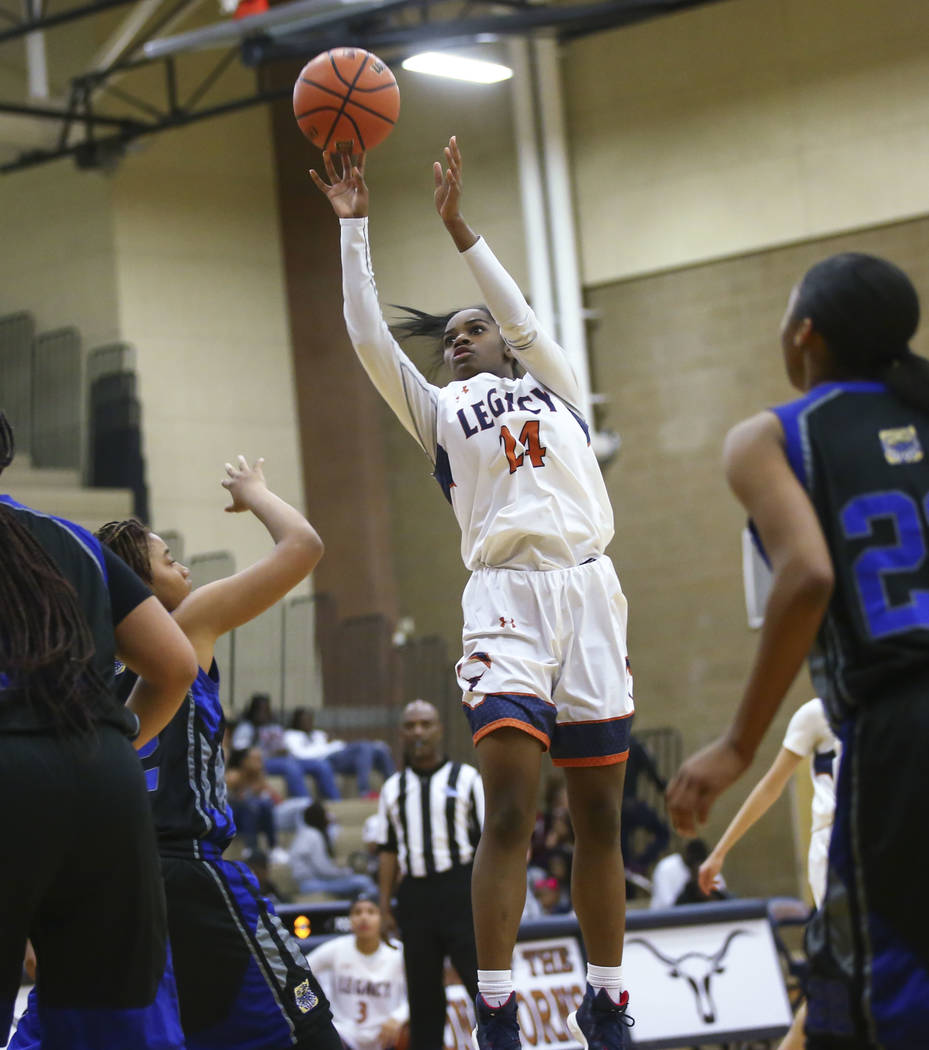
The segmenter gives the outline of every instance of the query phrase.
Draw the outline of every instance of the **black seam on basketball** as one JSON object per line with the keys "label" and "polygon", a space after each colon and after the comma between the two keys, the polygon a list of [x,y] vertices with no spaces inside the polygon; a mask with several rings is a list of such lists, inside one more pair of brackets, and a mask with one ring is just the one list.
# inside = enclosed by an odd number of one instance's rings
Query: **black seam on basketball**
{"label": "black seam on basketball", "polygon": [[[330,127],[329,131],[324,140],[325,145],[324,148],[327,148],[339,119],[343,114],[355,84],[366,66],[370,57],[370,53],[366,53],[364,58],[355,75],[354,79],[350,85],[344,97],[338,114]],[[360,152],[364,152],[365,148],[364,141],[354,121],[352,121],[358,137],[361,148]],[[335,60],[330,56],[335,71],[340,80],[341,76],[335,64]]]}
{"label": "black seam on basketball", "polygon": [[305,77],[300,77],[301,82],[313,87],[317,90],[322,92],[326,92],[330,94],[335,98],[341,99],[345,96],[324,84],[319,83],[313,80],[308,79]]}
{"label": "black seam on basketball", "polygon": [[355,107],[361,110],[365,113],[383,120],[392,125],[395,125],[395,120],[390,118],[376,110],[370,108],[354,100],[347,100],[347,104]]}

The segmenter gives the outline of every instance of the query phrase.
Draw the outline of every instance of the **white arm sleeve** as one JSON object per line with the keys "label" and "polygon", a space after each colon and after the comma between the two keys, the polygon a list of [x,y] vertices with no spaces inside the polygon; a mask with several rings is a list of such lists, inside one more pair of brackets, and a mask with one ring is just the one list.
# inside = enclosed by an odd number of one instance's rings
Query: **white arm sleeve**
{"label": "white arm sleeve", "polygon": [[563,350],[549,334],[540,329],[537,318],[514,280],[495,256],[483,237],[479,237],[476,243],[462,254],[478,284],[487,306],[501,330],[504,339],[520,363],[534,378],[578,411],[581,399],[580,389],[574,372]]}
{"label": "white arm sleeve", "polygon": [[375,387],[407,430],[417,441],[434,463],[436,452],[436,423],[438,388],[428,383],[401,349],[391,334],[381,312],[370,256],[367,218],[357,219],[341,219],[341,248],[343,277],[344,316],[351,341],[360,360]]}

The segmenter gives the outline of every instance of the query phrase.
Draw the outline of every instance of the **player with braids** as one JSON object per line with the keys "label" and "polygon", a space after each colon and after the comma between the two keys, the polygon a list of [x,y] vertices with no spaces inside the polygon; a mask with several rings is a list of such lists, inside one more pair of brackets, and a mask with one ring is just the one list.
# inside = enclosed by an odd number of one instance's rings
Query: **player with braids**
{"label": "player with braids", "polygon": [[[368,194],[361,161],[343,156],[341,173],[326,154],[327,181],[310,173],[341,221],[344,312],[350,338],[374,385],[429,458],[462,530],[462,557],[472,574],[463,596],[463,655],[456,668],[476,747],[486,798],[486,816],[473,867],[472,894],[478,964],[475,1045],[480,1050],[515,1050],[520,1044],[511,962],[526,891],[526,855],[534,825],[543,751],[550,749],[554,763],[564,767],[576,846],[571,893],[589,959],[586,996],[568,1026],[584,1048],[618,1050],[627,1045],[628,1016],[621,967],[625,911],[625,891],[619,823],[633,699],[626,651],[627,603],[605,549],[613,534],[613,513],[581,409],[579,384],[562,350],[543,329],[512,278],[461,216],[462,158],[454,137],[445,150],[445,166],[434,165],[434,206],[488,305],[458,309],[438,324],[430,315],[413,315],[405,332],[438,334],[451,382],[442,388],[428,383],[398,346],[381,314],[371,265],[367,226]],[[433,1050],[442,1037],[420,1029],[411,981],[411,1050]]]}
{"label": "player with braids", "polygon": [[[150,585],[156,596],[190,640],[197,657],[197,675],[176,716],[141,754],[157,835],[180,1012],[187,1050],[341,1050],[327,1002],[295,939],[285,931],[270,902],[261,895],[256,879],[244,863],[224,861],[222,853],[236,832],[226,793],[222,743],[226,724],[219,698],[219,672],[214,657],[215,642],[226,632],[251,620],[284,596],[314,568],[323,551],[321,539],[303,515],[267,488],[260,459],[253,467],[240,455],[235,466],[227,464],[223,484],[232,499],[227,512],[252,512],[269,532],[274,545],[264,558],[237,573],[192,590],[189,570],[174,559],[164,541],[136,519],[107,523],[96,535]],[[29,1014],[21,1026],[30,1036],[11,1050],[37,1050],[41,1038]],[[118,689],[126,691],[132,675],[118,675]]]}
{"label": "player with braids", "polygon": [[[6,801],[0,808],[0,1040],[6,1042],[28,937],[34,945],[39,971],[38,1012],[44,1025],[46,1049],[94,1050],[104,1045],[183,1050],[167,944],[165,907],[144,777],[129,739],[141,747],[171,719],[196,671],[195,656],[187,640],[148,589],[84,529],[0,495],[0,796]],[[125,707],[115,697],[113,671],[116,653],[140,675]],[[0,472],[13,461],[13,432],[0,412]],[[74,951],[81,952],[81,966],[74,967]]]}
{"label": "player with braids", "polygon": [[803,396],[738,424],[726,438],[724,457],[729,484],[752,518],[772,569],[772,584],[755,659],[737,711],[725,735],[686,762],[669,788],[669,810],[680,832],[692,834],[716,798],[744,772],[805,657],[842,749],[825,896],[806,933],[810,965],[806,1042],[808,1050],[903,1050],[925,1045],[929,1028],[929,908],[923,883],[929,863],[929,841],[919,828],[929,788],[929,766],[924,753],[929,731],[929,363],[908,347],[919,321],[919,300],[909,277],[886,259],[846,252],[815,264],[792,291],[780,330],[787,379]]}

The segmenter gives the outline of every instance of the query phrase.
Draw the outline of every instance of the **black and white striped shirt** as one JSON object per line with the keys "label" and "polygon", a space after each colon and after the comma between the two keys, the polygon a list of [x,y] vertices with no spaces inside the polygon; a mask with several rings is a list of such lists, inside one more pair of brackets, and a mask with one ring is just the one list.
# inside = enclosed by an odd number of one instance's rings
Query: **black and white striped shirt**
{"label": "black and white striped shirt", "polygon": [[466,764],[447,761],[433,771],[422,773],[406,768],[388,778],[380,791],[378,841],[380,849],[397,854],[401,874],[419,878],[447,871],[471,863],[484,818],[484,799],[482,783],[477,770]]}

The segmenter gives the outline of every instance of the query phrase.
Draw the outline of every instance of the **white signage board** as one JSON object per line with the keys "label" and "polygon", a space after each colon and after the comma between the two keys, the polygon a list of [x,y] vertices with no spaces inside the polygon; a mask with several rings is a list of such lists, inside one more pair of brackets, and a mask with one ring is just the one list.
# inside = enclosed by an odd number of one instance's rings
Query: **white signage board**
{"label": "white signage board", "polygon": [[630,995],[630,1011],[636,1022],[632,1034],[635,1045],[678,1046],[721,1042],[742,1033],[757,1038],[772,1038],[786,1031],[793,1019],[770,926],[765,917],[740,920],[644,929],[627,932],[622,969]]}

